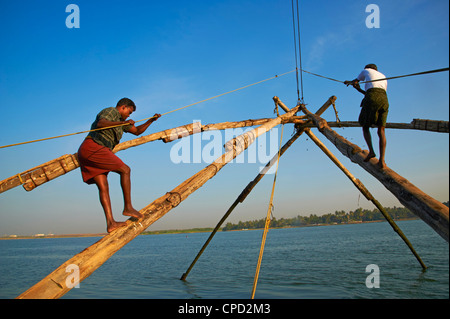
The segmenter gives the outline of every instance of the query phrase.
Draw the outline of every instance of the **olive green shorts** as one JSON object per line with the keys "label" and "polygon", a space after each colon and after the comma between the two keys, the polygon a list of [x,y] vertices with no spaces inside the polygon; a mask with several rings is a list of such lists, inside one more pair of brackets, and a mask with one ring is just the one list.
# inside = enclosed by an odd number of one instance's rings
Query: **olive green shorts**
{"label": "olive green shorts", "polygon": [[364,98],[361,103],[362,110],[359,116],[359,122],[361,126],[370,126],[374,125],[381,126],[386,126],[387,117],[389,108],[388,98],[385,90],[380,88],[370,88],[366,93]]}

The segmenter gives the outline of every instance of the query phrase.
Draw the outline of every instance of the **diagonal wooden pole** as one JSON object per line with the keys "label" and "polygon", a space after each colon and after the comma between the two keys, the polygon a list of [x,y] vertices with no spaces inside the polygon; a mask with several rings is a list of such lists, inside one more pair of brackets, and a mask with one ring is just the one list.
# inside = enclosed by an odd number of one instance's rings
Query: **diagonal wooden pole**
{"label": "diagonal wooden pole", "polygon": [[89,276],[115,253],[132,240],[148,227],[186,199],[191,194],[201,187],[229,162],[246,149],[260,136],[281,123],[283,118],[290,117],[298,111],[299,107],[295,107],[291,111],[229,141],[225,145],[226,152],[212,163],[163,196],[154,201],[139,211],[145,216],[140,220],[127,219],[127,225],[115,230],[67,261],[39,282],[17,297],[21,299],[35,299],[39,298],[48,299],[59,298],[68,292],[74,286],[67,282],[69,274],[66,270],[75,268],[79,270],[79,283]]}
{"label": "diagonal wooden pole", "polygon": [[360,180],[355,178],[353,174],[350,173],[345,167],[329,149],[313,134],[309,128],[305,130],[306,133],[314,142],[336,165],[352,182],[361,193],[365,196],[367,200],[371,201],[379,210],[388,222],[393,229],[402,239],[411,251],[425,271],[427,268],[421,258],[417,253],[408,239],[384,208],[373,196],[367,189]]}
{"label": "diagonal wooden pole", "polygon": [[[78,168],[79,166],[77,153],[72,154],[67,154],[32,168],[0,181],[0,193],[5,192],[15,187],[22,185],[26,191],[31,191],[37,187]],[[252,126],[257,126],[269,122],[271,118],[263,119],[251,119],[243,121],[231,122],[225,122],[202,125],[197,122],[173,128],[150,134],[120,143],[113,149],[114,153],[133,147],[139,146],[152,141],[161,140],[165,143],[200,132],[207,131]]]}
{"label": "diagonal wooden pole", "polygon": [[356,145],[350,142],[330,128],[327,122],[319,116],[313,114],[302,105],[302,110],[314,123],[318,127],[319,131],[333,143],[343,155],[349,158],[352,162],[356,163],[381,182],[401,203],[425,222],[443,238],[448,242],[449,240],[449,208],[430,196],[426,194],[414,185],[388,167],[381,169],[376,165],[377,160],[373,158],[367,162],[364,161],[368,154],[368,150],[363,150]]}
{"label": "diagonal wooden pole", "polygon": [[[79,167],[77,156],[77,152],[73,154],[66,154],[60,157],[32,168],[0,181],[0,194],[15,187],[22,185],[26,191],[30,191],[39,186],[47,182],[65,174]],[[116,152],[157,140],[161,140],[166,143],[187,136],[204,131],[219,130],[242,127],[255,126],[263,124],[271,120],[270,118],[264,118],[262,119],[251,119],[242,121],[214,123],[203,125],[198,125],[195,123],[188,124],[143,136],[118,144],[113,151]],[[439,121],[418,119],[414,119],[411,123],[387,123],[385,128],[398,129],[424,130],[443,133],[449,133],[449,121]],[[293,123],[302,127],[315,127],[314,123],[304,121],[301,116],[294,116],[282,120],[282,124]],[[349,121],[339,122],[328,122],[330,127],[360,127],[359,122]],[[323,106],[329,106],[335,97],[333,95]],[[281,108],[285,108],[285,104],[279,104]],[[275,102],[280,102],[278,98],[274,97]]]}
{"label": "diagonal wooden pole", "polygon": [[[215,227],[205,243],[200,250],[186,271],[179,280],[186,280],[186,279],[190,272],[209,244],[216,233],[238,204],[243,202],[248,195],[256,185],[265,175],[270,168],[276,163],[279,156],[281,157],[285,152],[298,138],[304,131],[304,128],[299,128],[296,132],[283,146],[280,150],[279,155],[277,154],[270,160],[259,174],[249,183],[230,207]],[[331,104],[336,101],[336,97],[332,95],[315,114],[319,115],[323,114]],[[281,107],[285,112],[289,112],[290,110],[276,95],[273,99],[275,103]],[[301,120],[297,124],[306,124],[308,121]],[[286,118],[282,123],[289,121],[290,118]]]}
{"label": "diagonal wooden pole", "polygon": [[[256,185],[265,175],[270,168],[276,163],[278,156],[278,152],[266,165],[260,173],[250,182],[233,203],[215,227],[205,243],[202,247],[193,261],[186,271],[180,279],[185,280],[194,266],[209,244],[216,233],[238,204],[243,202],[248,195],[251,191]],[[280,156],[282,156],[287,149],[294,143],[303,132],[298,130],[292,138],[287,142],[283,146],[280,151]]]}
{"label": "diagonal wooden pole", "polygon": [[[267,212],[266,216],[265,225],[261,242],[259,255],[255,273],[254,280],[252,288],[251,299],[254,299],[255,294],[259,276],[262,260],[263,255],[265,247],[265,244],[270,225],[272,212],[273,208],[273,204],[274,194],[277,176],[280,158],[280,154],[281,148],[277,154],[276,169],[274,176],[270,198]],[[283,128],[282,130],[280,140],[280,145],[283,137]]]}

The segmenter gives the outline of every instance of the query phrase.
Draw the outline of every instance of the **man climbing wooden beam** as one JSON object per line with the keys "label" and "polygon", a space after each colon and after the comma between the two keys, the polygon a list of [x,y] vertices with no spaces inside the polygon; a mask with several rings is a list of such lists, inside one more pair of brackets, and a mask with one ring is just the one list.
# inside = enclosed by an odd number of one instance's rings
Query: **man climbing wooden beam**
{"label": "man climbing wooden beam", "polygon": [[[377,165],[381,168],[385,168],[385,159],[386,141],[385,130],[388,112],[389,110],[389,104],[386,92],[387,88],[387,80],[385,80],[386,76],[378,71],[376,64],[368,64],[355,80],[344,82],[347,86],[351,84],[357,90],[365,96],[361,103],[361,110],[359,118],[359,122],[363,128],[363,132],[364,138],[369,148],[369,152],[365,160],[368,161],[376,156],[372,143],[370,128],[373,125],[377,125],[378,129],[380,156]],[[362,90],[359,85],[359,81],[367,81],[365,85],[365,90]]]}
{"label": "man climbing wooden beam", "polygon": [[351,181],[360,192],[370,201],[375,205],[391,226],[395,232],[399,235],[411,251],[421,265],[423,270],[428,269],[413,247],[411,243],[384,208],[373,196],[367,189],[360,180],[354,177],[345,167],[312,132],[308,127],[305,131],[306,133],[313,141],[336,165]]}
{"label": "man climbing wooden beam", "polygon": [[429,225],[443,238],[448,242],[449,240],[449,208],[440,202],[426,194],[414,185],[388,167],[379,168],[377,159],[373,158],[368,161],[365,161],[369,152],[366,150],[362,150],[356,145],[350,142],[330,128],[327,122],[322,118],[310,112],[305,106],[301,105],[303,112],[311,119],[318,128],[320,132],[324,135],[338,148],[340,152],[354,162],[358,164],[382,183],[401,203]]}
{"label": "man climbing wooden beam", "polygon": [[[180,280],[185,280],[197,261],[203,253],[206,248],[219,229],[238,204],[243,202],[249,194],[258,183],[266,174],[272,166],[284,153],[304,132],[305,128],[297,130],[297,131],[283,146],[276,155],[272,158],[255,178],[248,184],[230,207],[222,218],[218,223],[203,246],[185,273],[181,276]],[[316,113],[317,115],[321,115],[336,99],[336,97],[332,95]],[[273,99],[276,105],[280,106],[285,112],[289,112],[290,110],[276,95]],[[302,121],[298,123],[305,123],[311,120],[306,121],[302,120]]]}
{"label": "man climbing wooden beam", "polygon": [[[0,194],[18,186],[22,185],[26,191],[31,191],[37,187],[78,168],[79,165],[77,153],[72,154],[67,154],[32,168],[0,181]],[[261,125],[273,119],[271,118],[263,118],[261,119],[250,119],[242,121],[216,123],[201,125],[197,122],[153,133],[130,140],[117,144],[112,151],[115,153],[133,147],[139,146],[152,141],[161,140],[166,143],[187,136],[205,131],[218,130],[222,130],[232,128],[237,128]],[[293,117],[289,118],[283,119],[283,123],[292,123]]]}
{"label": "man climbing wooden beam", "polygon": [[117,222],[114,218],[110,197],[108,181],[107,177],[109,172],[114,172],[120,174],[120,184],[123,192],[124,204],[123,215],[129,217],[140,218],[144,217],[132,206],[131,193],[131,168],[112,152],[112,151],[119,142],[124,132],[128,132],[137,136],[145,132],[150,125],[162,115],[156,114],[143,124],[135,127],[133,120],[126,120],[136,109],[134,102],[128,98],[123,98],[118,101],[117,106],[103,109],[97,116],[91,127],[92,130],[84,140],[77,153],[83,181],[88,184],[95,184],[98,189],[100,202],[104,212],[106,220],[107,232],[110,232],[119,227],[125,226],[126,222]]}
{"label": "man climbing wooden beam", "polygon": [[[18,186],[22,185],[26,191],[30,191],[39,186],[47,182],[78,168],[79,165],[77,157],[77,153],[73,154],[67,154],[58,158],[32,168],[0,181],[0,194]],[[264,118],[262,119],[252,119],[241,121],[215,123],[195,126],[196,123],[188,124],[154,133],[123,142],[117,145],[113,150],[114,153],[157,140],[162,140],[166,143],[182,137],[205,131],[219,130],[260,125],[271,120],[271,118]],[[423,130],[442,133],[449,133],[449,122],[423,119],[415,119],[410,123],[387,123],[385,128],[394,129],[404,129]],[[282,124],[292,123],[296,124],[300,127],[316,127],[313,123],[303,121],[302,116],[293,116],[282,120]],[[337,122],[328,122],[330,127],[360,127],[359,123],[355,121],[341,121]],[[182,132],[175,136],[174,132]]]}
{"label": "man climbing wooden beam", "polygon": [[207,181],[213,177],[228,163],[254,142],[257,137],[267,132],[274,127],[280,124],[284,118],[291,117],[300,109],[298,105],[286,114],[273,119],[262,125],[233,139],[227,143],[226,152],[212,163],[191,177],[169,192],[154,201],[140,211],[144,216],[141,220],[137,221],[131,218],[127,222],[126,226],[118,228],[64,263],[59,267],[35,285],[26,291],[17,298],[22,299],[36,299],[38,298],[49,299],[59,298],[69,291],[74,286],[65,284],[68,274],[66,270],[69,265],[76,265],[79,270],[79,282],[85,279],[89,276],[116,252],[156,221],[163,216],[173,208],[177,206],[191,194],[204,185]]}

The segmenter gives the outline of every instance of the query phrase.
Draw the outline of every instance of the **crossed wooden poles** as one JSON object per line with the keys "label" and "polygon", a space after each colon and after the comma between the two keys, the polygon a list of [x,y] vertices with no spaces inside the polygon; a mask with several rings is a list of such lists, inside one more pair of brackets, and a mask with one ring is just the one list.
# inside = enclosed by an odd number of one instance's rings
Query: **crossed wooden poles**
{"label": "crossed wooden poles", "polygon": [[[426,267],[408,240],[386,212],[359,180],[355,178],[317,138],[309,129],[312,123],[346,156],[362,167],[379,180],[409,209],[429,225],[448,242],[448,232],[449,212],[448,207],[430,197],[406,180],[387,167],[381,170],[372,162],[364,162],[367,153],[332,130],[320,116],[337,98],[332,97],[313,115],[302,104],[291,109],[287,108],[276,96],[274,100],[286,113],[275,118],[234,122],[221,123],[201,126],[195,123],[171,130],[162,131],[119,144],[114,151],[117,151],[158,139],[169,141],[205,130],[260,125],[254,129],[232,139],[225,144],[225,153],[212,163],[188,179],[172,190],[154,201],[139,211],[145,216],[140,220],[130,218],[125,226],[115,230],[67,261],[39,282],[17,297],[20,298],[59,298],[69,291],[73,285],[66,285],[67,267],[74,264],[79,268],[80,282],[89,276],[116,252],[156,221],[182,202],[190,195],[218,173],[220,169],[251,145],[257,137],[267,132],[277,125],[287,123],[297,123],[297,133],[280,149],[280,157],[304,131],[346,175],[368,200],[372,201],[411,250],[424,270]],[[244,190],[236,200],[216,227],[208,240],[182,278],[186,277],[216,232],[237,204],[242,201],[276,161],[276,158],[271,160],[261,172]],[[63,157],[50,162],[53,166],[54,178],[78,167],[75,153],[67,160]],[[26,184],[35,174],[32,189],[37,186],[36,176],[45,175],[40,179],[45,182],[50,180],[49,175],[50,170],[41,165],[36,169],[25,172],[20,175],[20,184]],[[298,117],[294,116],[301,109],[307,117]],[[11,179],[2,185],[12,185]]]}

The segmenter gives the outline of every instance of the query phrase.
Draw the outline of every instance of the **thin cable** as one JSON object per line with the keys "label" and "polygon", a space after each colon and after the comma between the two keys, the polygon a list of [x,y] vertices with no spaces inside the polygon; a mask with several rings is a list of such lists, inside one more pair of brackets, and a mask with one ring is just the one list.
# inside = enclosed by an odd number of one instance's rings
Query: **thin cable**
{"label": "thin cable", "polygon": [[294,0],[291,1],[292,9],[292,14],[293,28],[294,48],[295,61],[296,71],[296,76],[297,92],[298,100],[300,100],[299,80],[298,64],[297,49],[296,31],[295,24],[295,17],[294,4]]}
{"label": "thin cable", "polygon": [[327,79],[333,81],[341,83],[344,83],[344,81],[337,80],[332,78],[323,76],[318,74],[307,71],[302,69],[301,71],[315,76]]}
{"label": "thin cable", "polygon": [[[236,89],[214,96],[191,104],[172,110],[160,115],[166,115],[186,108],[204,102],[220,97],[224,95],[232,93],[267,81],[268,81],[296,71],[297,70],[292,70],[282,74],[271,77]],[[47,140],[65,137],[96,131],[118,127],[123,126],[129,125],[129,123],[122,124],[101,128],[72,133],[34,140],[18,143],[1,146],[0,145],[0,149],[5,148],[37,142],[45,141]],[[154,116],[146,118],[134,122],[136,123],[154,118]]]}
{"label": "thin cable", "polygon": [[[360,84],[365,83],[374,82],[378,81],[395,79],[412,76],[427,74],[440,72],[449,71],[449,67],[445,68],[444,68],[432,70],[421,72],[403,75],[390,77],[369,81],[359,82]],[[302,69],[301,71],[315,76],[327,79],[333,81],[341,83],[346,83],[343,81],[321,75],[307,71]]]}
{"label": "thin cable", "polygon": [[427,74],[441,72],[445,71],[449,71],[449,70],[448,66],[447,68],[444,68],[427,71],[416,73],[404,75],[391,77],[386,78],[382,79],[378,79],[370,81],[358,82],[361,83],[366,83],[379,81],[386,80],[395,79],[412,76]]}
{"label": "thin cable", "polygon": [[[294,0],[291,0],[292,19],[293,23],[294,52],[295,61],[297,72],[296,74],[297,92],[298,101],[303,103],[304,99],[303,88],[303,79],[302,72],[300,72],[300,80],[299,81],[298,68],[300,65],[300,71],[302,70],[301,46],[300,30],[299,13],[299,7],[298,0],[296,0],[296,10],[294,7]],[[297,51],[297,44],[298,46],[298,54]],[[297,36],[298,33],[298,37]],[[298,38],[298,42],[297,39]]]}
{"label": "thin cable", "polygon": [[[298,0],[296,0],[297,4],[297,21],[298,37],[299,55],[299,64],[301,70],[302,68],[302,63],[301,44],[300,26],[299,11],[299,7]],[[300,74],[301,93],[301,102],[304,103],[303,86],[303,82],[302,71]]]}
{"label": "thin cable", "polygon": [[282,124],[282,128],[280,140],[280,146],[278,152],[277,162],[271,194],[269,205],[267,213],[263,235],[258,259],[257,266],[254,278],[251,299],[254,299],[254,297],[258,280],[261,265],[267,234],[270,224],[272,212],[273,205],[274,191],[276,183],[278,169],[281,153],[281,149],[284,127]]}

